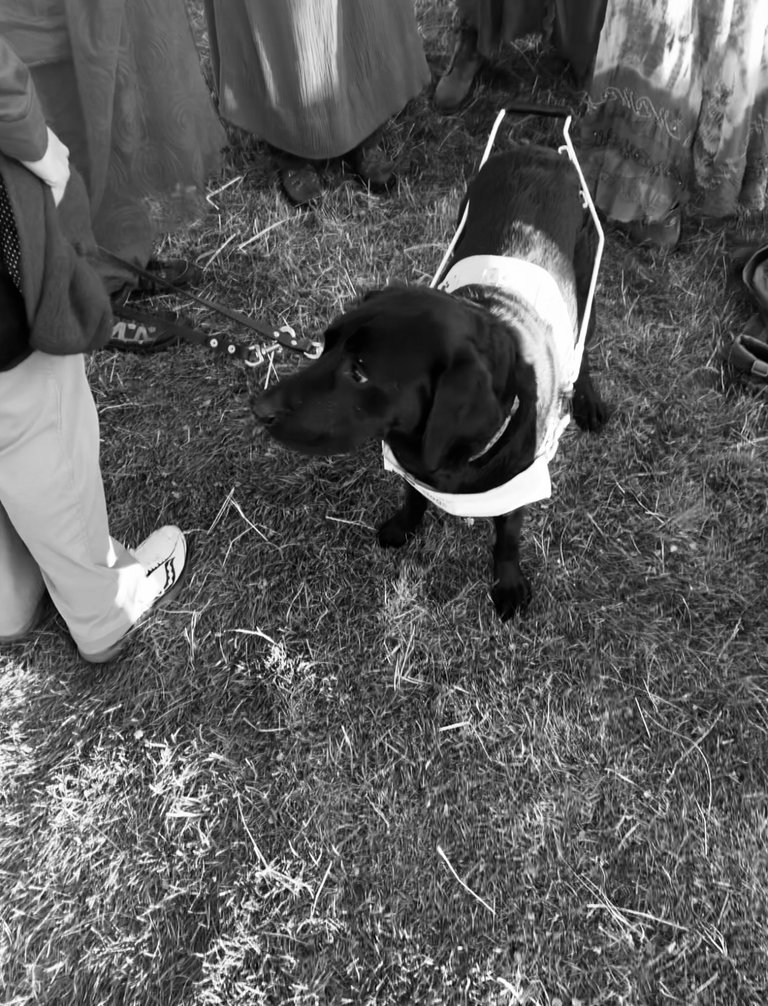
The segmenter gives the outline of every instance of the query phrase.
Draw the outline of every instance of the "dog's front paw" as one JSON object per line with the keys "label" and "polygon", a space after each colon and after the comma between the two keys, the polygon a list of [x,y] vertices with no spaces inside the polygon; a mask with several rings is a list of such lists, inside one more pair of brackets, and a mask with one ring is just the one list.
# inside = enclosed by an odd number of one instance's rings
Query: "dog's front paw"
{"label": "dog's front paw", "polygon": [[530,582],[518,568],[514,577],[510,576],[503,581],[497,581],[491,592],[491,597],[497,613],[502,621],[507,621],[519,611],[523,610],[529,603],[531,598],[531,587]]}
{"label": "dog's front paw", "polygon": [[591,432],[596,432],[602,428],[609,418],[610,410],[599,394],[591,378],[585,353],[580,371],[575,381],[572,405],[573,416],[580,429]]}
{"label": "dog's front paw", "polygon": [[402,547],[413,533],[413,528],[408,527],[403,521],[399,511],[380,526],[378,530],[377,537],[379,545],[383,547],[396,548]]}
{"label": "dog's front paw", "polygon": [[378,531],[378,542],[382,547],[401,548],[413,534],[421,522],[427,505],[426,499],[411,486],[407,484],[403,505],[382,524]]}
{"label": "dog's front paw", "polygon": [[573,400],[573,416],[580,429],[590,432],[597,432],[604,426],[610,416],[610,408],[596,392],[589,394],[580,394],[577,390]]}

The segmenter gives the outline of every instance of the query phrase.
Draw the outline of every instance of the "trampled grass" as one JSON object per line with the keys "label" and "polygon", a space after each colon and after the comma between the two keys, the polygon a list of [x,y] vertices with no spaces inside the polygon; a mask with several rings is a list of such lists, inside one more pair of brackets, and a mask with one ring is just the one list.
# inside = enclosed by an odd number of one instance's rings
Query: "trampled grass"
{"label": "trampled grass", "polygon": [[[768,998],[768,678],[766,674],[768,408],[765,390],[733,384],[716,357],[717,340],[745,322],[751,309],[726,258],[731,233],[766,234],[763,218],[705,230],[690,221],[674,254],[640,253],[611,231],[600,286],[593,368],[614,415],[599,437],[568,430],[556,461],[554,497],[531,509],[523,550],[535,594],[526,616],[501,626],[488,598],[490,528],[430,513],[418,538],[399,553],[378,550],[373,529],[399,497],[399,485],[381,470],[376,444],[355,458],[307,459],[289,454],[252,430],[247,396],[275,374],[183,347],[148,358],[101,351],[89,365],[102,425],[104,471],[115,536],[134,544],[160,522],[179,522],[194,543],[194,573],[177,605],[145,622],[126,656],[108,669],[85,667],[55,616],[32,642],[0,650],[0,997],[5,1004],[245,1006],[252,1004],[702,1004],[763,1006]],[[570,82],[535,41],[509,48],[460,115],[439,118],[424,95],[389,127],[386,138],[403,171],[390,197],[371,196],[330,165],[328,197],[315,213],[296,214],[279,196],[267,153],[257,142],[235,136],[206,221],[166,245],[207,264],[204,294],[239,309],[317,332],[359,292],[395,279],[419,283],[431,277],[449,237],[465,178],[472,174],[497,108],[509,96],[570,97]],[[439,70],[451,49],[447,0],[421,1],[419,11],[428,54]],[[509,120],[502,136],[557,140],[550,127],[530,118]],[[223,333],[223,323],[194,308],[189,316]],[[277,355],[277,371],[294,369],[295,359]]]}

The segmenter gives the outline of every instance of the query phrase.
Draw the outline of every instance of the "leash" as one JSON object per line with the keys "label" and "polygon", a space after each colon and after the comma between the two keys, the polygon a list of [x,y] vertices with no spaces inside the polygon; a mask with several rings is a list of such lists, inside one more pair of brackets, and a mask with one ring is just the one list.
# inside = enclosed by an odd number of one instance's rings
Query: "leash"
{"label": "leash", "polygon": [[[146,279],[155,285],[206,308],[256,333],[260,336],[281,347],[313,360],[321,356],[323,345],[321,341],[298,336],[292,326],[288,324],[277,327],[262,323],[240,312],[204,298],[172,283],[157,274],[124,260],[103,248],[98,249],[103,259]],[[158,322],[157,329],[165,329],[170,334],[166,337],[153,336],[152,325],[147,322],[146,316],[127,308],[120,308],[116,311],[119,325],[121,316],[129,320],[139,321],[135,337],[126,338],[127,325],[123,331],[119,342],[129,348],[149,349],[153,346],[160,348],[170,342],[181,340],[194,345],[204,345],[216,352],[242,360],[246,365],[254,367],[260,364],[270,350],[264,350],[257,345],[244,346],[236,341],[211,335],[198,329],[164,320]]]}

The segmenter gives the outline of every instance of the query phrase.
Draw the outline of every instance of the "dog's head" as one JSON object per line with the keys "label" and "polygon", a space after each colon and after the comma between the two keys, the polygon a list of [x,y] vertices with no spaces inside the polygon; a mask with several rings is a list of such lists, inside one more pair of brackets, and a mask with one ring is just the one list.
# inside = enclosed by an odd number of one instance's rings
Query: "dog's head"
{"label": "dog's head", "polygon": [[[500,401],[498,376],[478,349],[489,322],[483,313],[449,295],[433,290],[394,287],[369,294],[359,306],[338,318],[325,333],[325,350],[318,361],[276,385],[252,404],[257,418],[274,438],[288,447],[304,453],[326,455],[352,453],[369,439],[412,438],[426,471],[437,471],[455,454],[467,458],[489,440],[505,416]],[[511,344],[504,352],[515,353]]]}

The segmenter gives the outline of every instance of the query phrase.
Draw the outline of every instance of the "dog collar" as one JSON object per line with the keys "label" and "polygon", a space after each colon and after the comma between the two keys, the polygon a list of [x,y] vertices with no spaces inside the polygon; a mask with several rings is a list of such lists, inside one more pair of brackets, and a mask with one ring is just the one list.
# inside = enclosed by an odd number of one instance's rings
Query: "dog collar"
{"label": "dog collar", "polygon": [[508,427],[511,420],[518,410],[519,406],[519,399],[516,395],[513,403],[502,424],[480,451],[477,452],[468,459],[470,463],[479,459],[487,454],[503,435]]}

